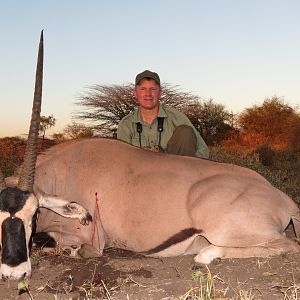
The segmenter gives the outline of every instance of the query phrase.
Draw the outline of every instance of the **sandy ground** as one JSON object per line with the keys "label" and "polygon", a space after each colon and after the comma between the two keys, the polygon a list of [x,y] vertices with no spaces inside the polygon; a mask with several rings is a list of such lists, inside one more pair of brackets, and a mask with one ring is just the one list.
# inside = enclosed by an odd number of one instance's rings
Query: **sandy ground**
{"label": "sandy ground", "polygon": [[[215,299],[265,299],[270,300],[285,299],[298,299],[292,298],[295,293],[300,294],[300,254],[268,258],[227,259],[213,263],[209,266],[209,270],[204,267],[195,269],[192,256],[159,259],[153,258],[148,258],[129,252],[116,249],[108,249],[101,258],[93,259],[83,259],[71,258],[65,253],[50,252],[46,253],[39,250],[34,250],[32,255],[33,275],[29,282],[29,291],[19,295],[16,282],[0,281],[0,291],[1,299],[97,299],[140,300],[145,299],[149,300],[197,299],[195,295],[199,292],[200,278],[204,280],[202,284],[203,290],[207,282],[213,282]],[[206,280],[209,273],[212,277],[212,281]],[[199,279],[192,279],[193,276]],[[194,291],[194,298],[191,297]]]}

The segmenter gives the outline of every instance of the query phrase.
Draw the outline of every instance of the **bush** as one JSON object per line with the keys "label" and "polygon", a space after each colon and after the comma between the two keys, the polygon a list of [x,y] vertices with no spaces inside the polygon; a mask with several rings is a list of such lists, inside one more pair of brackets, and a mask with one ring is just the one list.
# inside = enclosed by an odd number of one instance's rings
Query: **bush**
{"label": "bush", "polygon": [[[300,203],[300,175],[299,171],[300,167],[300,153],[293,151],[273,151],[273,162],[272,166],[267,166],[262,163],[258,152],[241,151],[237,150],[232,147],[228,149],[221,146],[211,147],[210,151],[212,159],[221,162],[230,163],[249,168],[254,170],[263,176],[273,185],[287,194],[298,203]],[[267,153],[270,150],[266,150]]]}
{"label": "bush", "polygon": [[271,148],[270,146],[264,145],[265,146],[258,147],[255,152],[257,153],[259,157],[259,161],[265,166],[272,166],[274,162],[274,152]]}
{"label": "bush", "polygon": [[[2,172],[5,177],[13,175],[16,168],[22,164],[25,151],[26,144],[26,140],[18,137],[6,137],[0,139],[0,168]],[[53,140],[44,139],[44,140],[40,139],[38,147],[39,147],[38,151],[39,153],[56,144]]]}
{"label": "bush", "polygon": [[26,142],[25,140],[17,137],[9,138],[8,137],[0,139],[0,168],[3,173],[5,177],[10,176],[12,175],[17,166],[18,166],[22,163],[23,159]]}

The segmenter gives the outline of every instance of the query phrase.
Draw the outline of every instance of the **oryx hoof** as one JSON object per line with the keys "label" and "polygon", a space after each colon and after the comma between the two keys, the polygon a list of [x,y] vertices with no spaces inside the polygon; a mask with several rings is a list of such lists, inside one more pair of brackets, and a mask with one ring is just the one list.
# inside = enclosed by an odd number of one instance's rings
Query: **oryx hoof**
{"label": "oryx hoof", "polygon": [[101,257],[101,253],[91,245],[87,244],[82,244],[80,249],[77,252],[77,254],[81,256],[83,258],[90,258]]}
{"label": "oryx hoof", "polygon": [[208,265],[215,259],[222,257],[223,257],[222,249],[219,247],[212,245],[209,246],[204,248],[200,250],[198,254],[194,257],[194,261],[201,264]]}

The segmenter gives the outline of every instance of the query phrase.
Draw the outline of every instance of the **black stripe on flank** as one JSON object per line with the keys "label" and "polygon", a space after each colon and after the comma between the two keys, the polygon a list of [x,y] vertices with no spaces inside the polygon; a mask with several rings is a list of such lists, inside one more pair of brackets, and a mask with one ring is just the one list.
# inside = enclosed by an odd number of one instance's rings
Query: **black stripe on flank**
{"label": "black stripe on flank", "polygon": [[149,255],[160,252],[170,247],[175,244],[179,243],[189,238],[195,234],[199,234],[203,231],[202,230],[193,228],[186,228],[188,229],[184,229],[170,237],[170,238],[154,248],[147,250],[149,251],[142,252],[142,254],[147,255]]}

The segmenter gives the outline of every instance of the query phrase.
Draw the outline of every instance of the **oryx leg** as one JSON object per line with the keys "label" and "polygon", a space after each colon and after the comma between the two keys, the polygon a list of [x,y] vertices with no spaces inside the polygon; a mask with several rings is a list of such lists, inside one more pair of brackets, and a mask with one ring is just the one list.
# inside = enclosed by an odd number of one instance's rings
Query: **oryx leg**
{"label": "oryx leg", "polygon": [[299,239],[300,239],[300,212],[298,212],[296,216],[292,217],[293,225],[296,237]]}
{"label": "oryx leg", "polygon": [[197,254],[203,249],[207,248],[210,244],[211,245],[206,238],[200,235],[199,235],[195,237],[192,243],[186,250],[184,254],[186,255]]}
{"label": "oryx leg", "polygon": [[282,254],[287,253],[296,253],[300,251],[300,247],[296,241],[289,239],[285,237],[282,237],[268,242],[262,245],[247,247],[222,247],[211,245],[203,249],[196,255],[194,259],[196,263],[204,264],[208,264],[212,262],[216,258],[237,258],[260,257],[268,257]]}

